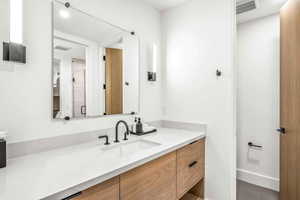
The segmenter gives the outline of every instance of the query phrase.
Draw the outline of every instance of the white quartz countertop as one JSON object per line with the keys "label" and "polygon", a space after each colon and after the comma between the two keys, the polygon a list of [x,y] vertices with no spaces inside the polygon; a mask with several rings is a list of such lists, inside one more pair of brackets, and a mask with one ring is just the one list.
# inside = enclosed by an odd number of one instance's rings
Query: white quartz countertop
{"label": "white quartz countertop", "polygon": [[[142,137],[130,136],[126,143],[142,140],[160,144],[137,152],[124,153],[114,150],[108,150],[103,144],[103,140],[84,144],[57,149],[51,151],[33,154],[8,160],[7,168],[0,169],[0,200],[27,200],[50,199],[59,199],[57,194],[93,180],[94,183],[99,183],[109,179],[161,156],[184,146],[194,141],[205,137],[205,132],[195,132],[176,129],[172,129],[160,128],[157,133],[150,134]],[[108,148],[112,148],[118,145],[125,145],[124,141],[120,144],[111,144]],[[122,138],[121,134],[119,137]]]}

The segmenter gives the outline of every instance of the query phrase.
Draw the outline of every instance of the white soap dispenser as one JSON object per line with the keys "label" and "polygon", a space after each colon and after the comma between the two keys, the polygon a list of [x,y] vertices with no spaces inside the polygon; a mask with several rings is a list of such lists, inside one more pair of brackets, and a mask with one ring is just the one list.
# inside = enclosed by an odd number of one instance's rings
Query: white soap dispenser
{"label": "white soap dispenser", "polygon": [[134,122],[131,126],[131,131],[132,133],[136,133],[136,129],[137,119],[139,118],[135,117],[134,120]]}

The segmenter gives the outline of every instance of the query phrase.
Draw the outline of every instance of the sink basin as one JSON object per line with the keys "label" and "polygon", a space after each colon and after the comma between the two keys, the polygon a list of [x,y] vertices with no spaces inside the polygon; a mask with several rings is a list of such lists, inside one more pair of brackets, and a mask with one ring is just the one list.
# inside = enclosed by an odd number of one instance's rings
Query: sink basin
{"label": "sink basin", "polygon": [[107,152],[115,154],[119,154],[119,156],[126,156],[131,155],[135,153],[155,147],[161,145],[161,144],[155,142],[144,140],[136,140],[138,141],[134,141],[126,143],[104,148],[103,149],[104,152]]}

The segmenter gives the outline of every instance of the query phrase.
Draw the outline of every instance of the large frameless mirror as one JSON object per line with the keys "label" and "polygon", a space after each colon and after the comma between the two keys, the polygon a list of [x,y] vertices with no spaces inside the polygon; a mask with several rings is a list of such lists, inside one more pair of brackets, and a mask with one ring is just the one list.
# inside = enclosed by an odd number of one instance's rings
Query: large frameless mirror
{"label": "large frameless mirror", "polygon": [[57,1],[53,1],[53,50],[52,87],[53,101],[52,110],[54,119],[65,119],[94,117],[106,115],[125,114],[133,114],[139,112],[139,41],[136,35],[131,32],[110,24],[100,19],[73,7],[70,4]]}

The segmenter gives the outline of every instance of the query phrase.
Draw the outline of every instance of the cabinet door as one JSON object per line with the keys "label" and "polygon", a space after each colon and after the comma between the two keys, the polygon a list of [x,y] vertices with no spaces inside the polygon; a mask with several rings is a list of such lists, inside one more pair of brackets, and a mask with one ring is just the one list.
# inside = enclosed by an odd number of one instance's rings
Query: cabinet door
{"label": "cabinet door", "polygon": [[176,151],[167,155],[157,159],[140,167],[134,169],[120,176],[120,195],[122,200],[176,200]]}
{"label": "cabinet door", "polygon": [[82,191],[82,194],[76,197],[70,199],[73,200],[119,200],[119,177],[115,177],[107,181],[92,187],[86,190]]}
{"label": "cabinet door", "polygon": [[204,177],[204,164],[205,158],[204,160],[205,154],[205,140],[203,139],[177,150],[177,197],[180,198]]}

